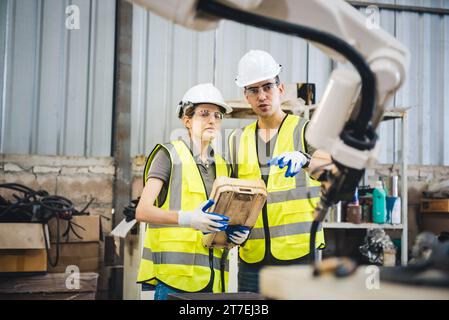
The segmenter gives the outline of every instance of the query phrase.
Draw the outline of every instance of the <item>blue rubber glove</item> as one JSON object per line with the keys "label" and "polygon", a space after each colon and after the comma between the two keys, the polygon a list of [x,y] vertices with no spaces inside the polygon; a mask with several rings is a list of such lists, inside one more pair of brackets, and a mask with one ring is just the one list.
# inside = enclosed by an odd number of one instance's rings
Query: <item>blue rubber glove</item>
{"label": "blue rubber glove", "polygon": [[287,169],[285,173],[285,177],[293,177],[300,172],[301,169],[308,166],[310,160],[310,156],[300,151],[294,151],[292,152],[287,152],[273,158],[267,163],[269,166],[274,165],[278,165],[282,169],[287,165]]}
{"label": "blue rubber glove", "polygon": [[246,226],[236,225],[232,226],[228,226],[226,230],[226,233],[228,238],[227,241],[233,243],[237,245],[240,245],[246,241],[248,237],[250,232],[250,228]]}
{"label": "blue rubber glove", "polygon": [[223,215],[217,213],[211,212],[206,212],[214,203],[213,199],[209,199],[201,204],[199,207],[192,211],[178,211],[178,222],[179,226],[186,227],[191,227],[201,231],[205,234],[217,232],[227,230],[229,218]]}

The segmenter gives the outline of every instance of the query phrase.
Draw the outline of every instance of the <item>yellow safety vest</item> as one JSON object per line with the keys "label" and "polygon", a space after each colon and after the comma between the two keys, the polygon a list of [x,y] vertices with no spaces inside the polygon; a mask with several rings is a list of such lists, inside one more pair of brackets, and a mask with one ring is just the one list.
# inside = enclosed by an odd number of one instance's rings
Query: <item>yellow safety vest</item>
{"label": "yellow safety vest", "polygon": [[[277,166],[270,166],[267,188],[268,194],[266,207],[259,217],[245,245],[239,248],[240,258],[247,263],[257,263],[263,261],[269,250],[274,258],[281,260],[293,260],[307,255],[310,250],[310,230],[313,219],[314,208],[319,200],[320,183],[310,178],[307,172],[303,170],[293,178],[285,178],[286,166],[282,170]],[[242,179],[261,179],[261,171],[259,165],[256,145],[257,137],[257,121],[241,129],[234,130],[229,139],[230,155],[235,177]],[[307,120],[288,114],[281,125],[273,152],[273,158],[283,153],[298,150],[305,152],[304,130]],[[316,238],[317,247],[324,245],[324,236],[322,226],[317,233]]]}
{"label": "yellow safety vest", "polygon": [[[222,285],[220,267],[222,256],[224,251],[220,249],[209,250],[202,245],[203,232],[190,228],[171,225],[163,225],[147,224],[144,246],[137,282],[155,285],[160,281],[174,288],[189,292],[196,292],[204,290],[213,281],[212,292],[222,292]],[[156,206],[166,210],[179,210],[188,211],[196,209],[201,203],[207,200],[206,190],[200,173],[190,150],[183,141],[179,140],[163,145],[159,144],[153,150],[147,160],[144,173],[144,182],[146,180],[151,164],[157,151],[163,148],[168,151],[171,161],[171,173],[167,196],[163,204],[156,201]],[[228,168],[224,159],[215,152],[215,159],[216,177],[223,176],[229,176]],[[225,290],[227,290],[229,264],[226,258],[224,267]]]}

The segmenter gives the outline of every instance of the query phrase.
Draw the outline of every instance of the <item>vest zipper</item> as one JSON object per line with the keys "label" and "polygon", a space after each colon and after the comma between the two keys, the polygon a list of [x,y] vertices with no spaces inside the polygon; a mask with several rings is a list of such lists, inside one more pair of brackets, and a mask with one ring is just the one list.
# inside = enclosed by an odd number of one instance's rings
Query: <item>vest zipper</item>
{"label": "vest zipper", "polygon": [[209,291],[213,292],[214,284],[215,274],[213,262],[214,254],[213,255],[213,250],[211,247],[209,250],[209,263],[211,271],[211,279],[210,277],[211,290]]}
{"label": "vest zipper", "polygon": [[229,249],[225,248],[224,247],[222,254],[222,256],[220,262],[220,266],[221,284],[222,293],[225,293],[225,270],[227,258],[229,253]]}
{"label": "vest zipper", "polygon": [[262,211],[263,224],[265,236],[265,247],[266,245],[264,256],[262,260],[263,261],[264,261],[268,258],[266,257],[272,256],[271,249],[271,239],[269,230],[268,221],[267,205],[265,204]]}

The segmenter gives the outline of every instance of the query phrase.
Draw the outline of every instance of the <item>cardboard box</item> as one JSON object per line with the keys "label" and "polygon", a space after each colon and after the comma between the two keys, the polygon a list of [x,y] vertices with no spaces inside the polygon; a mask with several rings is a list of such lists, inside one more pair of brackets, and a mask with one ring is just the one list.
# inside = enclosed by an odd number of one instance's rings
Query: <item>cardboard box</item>
{"label": "cardboard box", "polygon": [[449,199],[422,199],[421,202],[421,212],[444,212],[449,213]]}
{"label": "cardboard box", "polygon": [[[38,223],[0,223],[0,273],[21,272],[47,272],[47,255],[45,243],[45,237],[46,235],[48,245],[50,246],[48,235],[48,227]],[[44,228],[45,230],[45,235],[44,237]]]}
{"label": "cardboard box", "polygon": [[[48,266],[48,272],[53,273],[65,273],[67,266],[73,265],[78,267],[80,272],[95,272],[99,270],[100,264],[100,242],[83,242],[81,243],[64,243],[60,244],[59,261],[56,267]],[[56,256],[56,245],[53,245],[50,251],[50,257],[53,262]]]}
{"label": "cardboard box", "polygon": [[2,249],[0,252],[0,273],[21,272],[47,272],[47,253],[45,249]]}
{"label": "cardboard box", "polygon": [[45,224],[45,228],[41,223],[0,223],[0,249],[45,249],[44,227],[46,232],[47,240],[48,245],[50,246],[50,242],[48,240],[48,228]]}
{"label": "cardboard box", "polygon": [[386,249],[388,250],[384,250],[383,255],[383,266],[386,267],[394,267],[396,264],[396,250]]}
{"label": "cardboard box", "polygon": [[[100,241],[100,216],[89,216],[86,215],[82,216],[73,216],[72,220],[70,220],[74,231],[70,230],[66,236],[62,236],[66,231],[68,227],[69,221],[65,220],[59,219],[60,227],[59,225],[60,242],[63,243],[91,242]],[[48,221],[50,232],[51,242],[56,244],[57,234],[57,221],[55,218]]]}
{"label": "cardboard box", "polygon": [[421,215],[422,219],[422,231],[429,231],[437,235],[444,231],[449,232],[449,214],[445,213],[438,212],[428,213],[426,212]]}

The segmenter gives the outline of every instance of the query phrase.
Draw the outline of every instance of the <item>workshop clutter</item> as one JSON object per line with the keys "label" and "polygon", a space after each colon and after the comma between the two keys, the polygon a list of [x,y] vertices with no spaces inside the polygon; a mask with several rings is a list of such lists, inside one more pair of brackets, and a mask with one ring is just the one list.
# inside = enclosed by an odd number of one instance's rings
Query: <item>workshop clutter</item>
{"label": "workshop clutter", "polygon": [[396,248],[394,244],[390,238],[383,229],[369,229],[363,243],[359,248],[360,252],[365,259],[368,263],[373,264],[387,266],[396,266]]}
{"label": "workshop clutter", "polygon": [[[96,242],[100,241],[100,221],[99,216],[82,215],[78,216],[72,216],[72,220],[59,220],[60,226],[59,225],[60,231],[60,242],[63,243],[91,242]],[[57,225],[57,219],[53,219],[48,222],[51,238],[51,243],[56,243],[58,234]]]}
{"label": "workshop clutter", "polygon": [[20,184],[9,183],[0,185],[0,237],[0,272],[65,272],[67,266],[74,265],[81,271],[95,271],[99,268],[100,234],[101,229],[99,216],[90,216],[87,210],[93,199],[80,211],[76,210],[72,202],[66,198],[49,194],[44,190],[35,190]]}
{"label": "workshop clutter", "polygon": [[53,245],[50,250],[50,256],[54,257],[57,253],[57,248],[58,234],[60,239],[59,252],[59,263],[55,266],[49,266],[49,272],[64,272],[68,266],[74,265],[78,267],[80,272],[97,272],[100,266],[100,231],[101,229],[99,216],[90,216],[84,215],[82,216],[75,216],[70,220],[59,220],[60,225],[59,234],[57,231],[57,219],[53,219],[49,221],[50,238]]}
{"label": "workshop clutter", "polygon": [[423,192],[423,199],[421,199],[421,224],[420,229],[439,235],[449,233],[449,181],[447,180],[440,182],[436,182],[429,185],[428,190]]}
{"label": "workshop clutter", "polygon": [[398,177],[393,175],[387,183],[381,180],[376,181],[375,186],[362,186],[357,189],[353,201],[342,201],[332,206],[326,218],[326,222],[348,222],[357,224],[364,223],[391,224],[401,224],[401,200],[398,194]]}
{"label": "workshop clutter", "polygon": [[311,112],[309,115],[310,117],[313,112],[314,106],[316,102],[316,87],[315,83],[289,83],[285,85],[285,92],[282,98],[282,106],[288,106],[293,107],[293,113],[300,114],[305,111],[307,105],[309,107]]}
{"label": "workshop clutter", "polygon": [[421,204],[421,218],[420,229],[424,231],[428,231],[433,233],[437,235],[445,234],[449,233],[449,209],[444,209],[445,206],[449,206],[449,199],[422,199]]}

